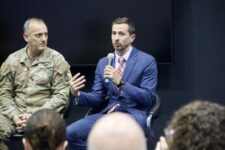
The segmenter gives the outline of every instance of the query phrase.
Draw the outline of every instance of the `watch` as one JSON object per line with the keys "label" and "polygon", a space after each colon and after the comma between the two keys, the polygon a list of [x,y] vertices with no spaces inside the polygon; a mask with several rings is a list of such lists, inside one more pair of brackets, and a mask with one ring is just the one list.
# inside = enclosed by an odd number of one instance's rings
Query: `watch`
{"label": "watch", "polygon": [[124,80],[121,79],[118,85],[117,86],[120,90],[125,84]]}

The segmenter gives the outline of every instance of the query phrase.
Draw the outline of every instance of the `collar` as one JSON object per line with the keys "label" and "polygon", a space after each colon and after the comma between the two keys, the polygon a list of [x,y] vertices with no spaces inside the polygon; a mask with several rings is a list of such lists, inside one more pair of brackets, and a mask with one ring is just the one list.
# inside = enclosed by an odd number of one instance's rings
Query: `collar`
{"label": "collar", "polygon": [[[133,47],[131,45],[131,48],[122,56],[125,60],[126,63],[132,51]],[[115,52],[116,59],[115,57],[116,62],[118,62],[119,57],[122,57],[120,56]]]}
{"label": "collar", "polygon": [[[35,59],[35,63],[36,61],[39,62],[49,62],[48,49],[47,47],[39,57]],[[20,62],[24,63],[30,60],[29,59],[27,52],[27,46],[23,48],[22,51],[22,55],[21,56],[23,57],[20,58]]]}

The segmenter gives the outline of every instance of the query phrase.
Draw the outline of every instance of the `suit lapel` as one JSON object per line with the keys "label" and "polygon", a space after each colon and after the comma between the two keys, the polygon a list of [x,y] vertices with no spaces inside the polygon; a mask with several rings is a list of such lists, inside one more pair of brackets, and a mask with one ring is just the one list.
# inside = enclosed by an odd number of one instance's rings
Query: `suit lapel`
{"label": "suit lapel", "polygon": [[128,78],[130,74],[130,73],[134,66],[137,60],[137,56],[136,58],[137,54],[137,52],[136,48],[133,47],[132,51],[126,63],[125,69],[123,74],[122,79],[126,81]]}

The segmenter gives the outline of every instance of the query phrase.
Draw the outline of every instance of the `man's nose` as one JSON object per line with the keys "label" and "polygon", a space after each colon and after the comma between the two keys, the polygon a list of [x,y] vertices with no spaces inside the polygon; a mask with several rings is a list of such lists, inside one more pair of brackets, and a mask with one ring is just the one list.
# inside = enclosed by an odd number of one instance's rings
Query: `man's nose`
{"label": "man's nose", "polygon": [[119,40],[119,35],[117,33],[114,37],[115,40]]}
{"label": "man's nose", "polygon": [[47,36],[46,35],[42,35],[41,38],[42,41],[46,41],[47,40]]}

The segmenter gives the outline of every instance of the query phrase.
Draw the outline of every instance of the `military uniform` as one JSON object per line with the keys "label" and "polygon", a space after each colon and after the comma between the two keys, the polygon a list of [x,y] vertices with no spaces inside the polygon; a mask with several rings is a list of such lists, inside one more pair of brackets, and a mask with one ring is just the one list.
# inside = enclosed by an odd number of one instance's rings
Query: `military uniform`
{"label": "military uniform", "polygon": [[68,100],[69,94],[69,81],[71,77],[71,74],[69,65],[61,54],[54,50],[47,47],[40,56],[36,59],[32,59],[27,56],[26,47],[10,55],[2,65],[0,72],[0,113],[0,139],[2,139],[9,135],[13,128],[12,124],[13,124],[12,120],[13,116],[25,113],[33,113],[41,109],[46,108],[50,108],[55,110],[59,112],[64,108]]}

